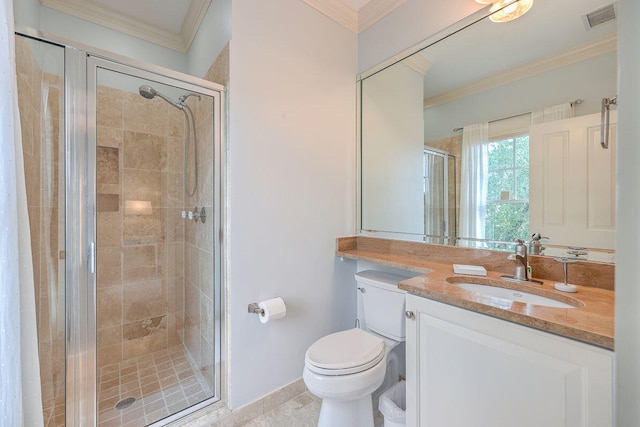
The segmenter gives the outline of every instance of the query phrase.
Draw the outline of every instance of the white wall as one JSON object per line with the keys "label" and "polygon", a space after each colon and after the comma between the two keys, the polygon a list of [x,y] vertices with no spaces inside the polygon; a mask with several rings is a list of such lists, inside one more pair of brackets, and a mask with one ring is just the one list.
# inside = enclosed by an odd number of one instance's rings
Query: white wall
{"label": "white wall", "polygon": [[[335,258],[335,237],[354,233],[355,203],[355,115],[356,36],[299,0],[234,0],[232,7],[232,39],[230,49],[230,106],[228,240],[230,247],[229,261],[230,337],[230,407],[237,408],[301,377],[305,351],[311,343],[327,333],[354,326],[356,306],[354,274],[356,263]],[[282,296],[288,305],[288,317],[262,325],[256,315],[247,313],[247,304],[276,296]]]}
{"label": "white wall", "polygon": [[424,185],[423,162],[424,140],[423,129],[423,75],[401,62],[362,81],[362,139],[368,143],[362,147],[362,228],[366,230],[391,231],[423,235],[425,231],[424,222]]}
{"label": "white wall", "polygon": [[187,57],[187,70],[190,75],[200,77],[204,76],[221,51],[231,38],[231,0],[213,0],[190,47]]}
{"label": "white wall", "polygon": [[407,0],[401,6],[359,34],[358,39],[358,72],[363,72],[383,61],[422,41],[485,6],[470,0],[449,0],[445,1],[431,0]]}
{"label": "white wall", "polygon": [[617,426],[640,426],[640,363],[640,341],[639,337],[640,319],[640,283],[638,269],[640,258],[640,188],[640,170],[637,166],[640,162],[640,147],[638,135],[640,134],[640,80],[640,27],[638,23],[640,16],[640,3],[636,0],[619,0],[619,24],[619,79],[618,168],[617,192],[618,200],[617,229],[624,232],[617,233],[616,296],[616,396]]}

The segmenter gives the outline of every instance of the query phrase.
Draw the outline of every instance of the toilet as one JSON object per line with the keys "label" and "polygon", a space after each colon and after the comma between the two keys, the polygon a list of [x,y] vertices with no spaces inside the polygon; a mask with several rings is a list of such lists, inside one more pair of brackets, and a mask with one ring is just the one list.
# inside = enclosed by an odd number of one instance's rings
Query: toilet
{"label": "toilet", "polygon": [[322,337],[310,346],[306,352],[303,379],[310,392],[321,398],[322,402],[318,424],[319,427],[374,427],[372,395],[379,393],[398,381],[398,365],[401,358],[395,350],[400,348],[405,339],[405,291],[398,289],[397,283],[407,277],[379,271],[367,270],[357,273],[355,277],[364,321],[360,322],[361,327],[335,333]]}

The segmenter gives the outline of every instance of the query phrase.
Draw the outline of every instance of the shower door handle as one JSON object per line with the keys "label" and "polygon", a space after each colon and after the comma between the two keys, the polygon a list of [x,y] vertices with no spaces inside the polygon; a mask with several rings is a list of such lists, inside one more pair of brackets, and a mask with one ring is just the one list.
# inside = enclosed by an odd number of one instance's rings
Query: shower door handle
{"label": "shower door handle", "polygon": [[89,270],[90,274],[95,274],[96,268],[96,255],[95,242],[90,242],[89,245],[89,251],[88,258]]}

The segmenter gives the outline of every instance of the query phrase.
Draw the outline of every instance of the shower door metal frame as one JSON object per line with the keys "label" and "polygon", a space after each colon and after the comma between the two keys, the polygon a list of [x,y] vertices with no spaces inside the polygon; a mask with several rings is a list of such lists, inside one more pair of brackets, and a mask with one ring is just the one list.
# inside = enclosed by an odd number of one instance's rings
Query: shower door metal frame
{"label": "shower door metal frame", "polygon": [[97,425],[96,354],[96,164],[96,95],[98,67],[171,85],[177,85],[191,91],[213,97],[214,112],[213,135],[214,171],[213,184],[215,212],[208,219],[214,221],[214,307],[216,323],[214,327],[215,388],[213,397],[153,424],[162,426],[222,399],[226,393],[226,379],[222,379],[226,358],[227,340],[225,306],[222,302],[226,296],[223,285],[227,277],[222,255],[225,251],[223,223],[225,224],[225,190],[226,183],[224,169],[226,162],[224,143],[226,132],[226,90],[224,86],[175,71],[94,48],[28,28],[17,26],[16,34],[38,41],[57,45],[65,49],[65,102],[64,132],[65,136],[65,226],[66,252],[65,256],[66,290],[66,389],[65,415],[67,427],[93,426]]}
{"label": "shower door metal frame", "polygon": [[92,425],[90,415],[96,413],[96,352],[95,314],[92,318],[91,313],[95,313],[95,291],[96,287],[95,266],[95,192],[90,169],[87,164],[91,151],[86,139],[88,130],[86,84],[86,52],[69,46],[65,46],[65,147],[66,169],[66,245],[67,249],[66,264],[66,314],[67,318],[66,337],[66,426]]}

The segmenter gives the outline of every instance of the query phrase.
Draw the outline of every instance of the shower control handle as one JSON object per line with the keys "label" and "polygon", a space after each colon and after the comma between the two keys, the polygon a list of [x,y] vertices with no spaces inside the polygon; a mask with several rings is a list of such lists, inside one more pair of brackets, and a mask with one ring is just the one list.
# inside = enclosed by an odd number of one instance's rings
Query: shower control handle
{"label": "shower control handle", "polygon": [[184,219],[192,219],[196,221],[196,223],[199,219],[203,224],[205,222],[206,216],[206,212],[204,207],[202,207],[199,211],[196,205],[193,211],[181,211],[181,217]]}

